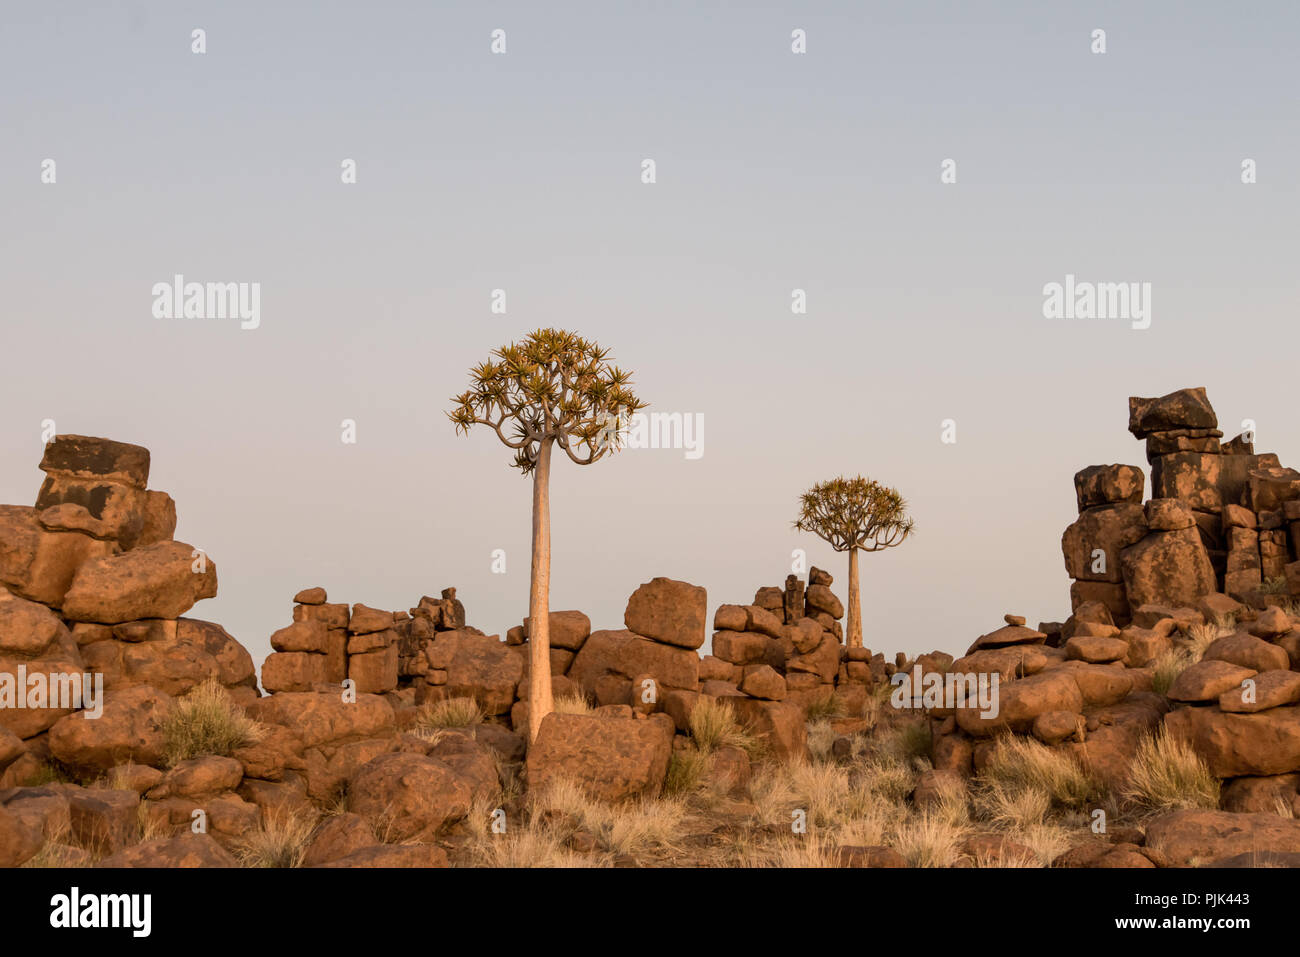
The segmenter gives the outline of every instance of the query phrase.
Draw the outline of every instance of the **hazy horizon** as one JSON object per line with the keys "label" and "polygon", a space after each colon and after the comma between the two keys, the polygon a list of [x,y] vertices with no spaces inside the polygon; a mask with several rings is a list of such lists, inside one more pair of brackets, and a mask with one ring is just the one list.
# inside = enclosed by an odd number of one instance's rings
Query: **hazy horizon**
{"label": "hazy horizon", "polygon": [[[637,585],[661,574],[707,587],[710,610],[783,582],[796,547],[845,586],[844,556],[792,528],[802,490],[834,475],[864,473],[902,491],[918,526],[914,539],[861,561],[865,645],[884,652],[960,651],[1012,611],[1036,622],[1070,614],[1060,535],[1076,515],[1072,474],[1093,463],[1148,464],[1127,429],[1127,397],[1205,385],[1227,438],[1255,419],[1258,449],[1300,462],[1293,412],[1299,148],[1294,53],[1300,7],[1270,2],[1242,10],[1206,3],[815,3],[664,3],[633,10],[576,2],[551,11],[520,3],[278,5],[126,2],[110,8],[0,3],[0,205],[5,210],[0,269],[6,294],[0,503],[32,505],[40,484],[41,425],[148,446],[152,486],[176,498],[179,540],[204,548],[217,566],[221,591],[189,614],[223,624],[261,663],[299,588],[322,585],[333,600],[399,610],[455,585],[471,624],[499,635],[527,614],[530,488],[499,441],[481,429],[459,438],[445,415],[473,365],[538,325],[576,329],[611,348],[652,410],[703,415],[704,456],[689,461],[680,450],[630,450],[585,469],[557,459],[552,475],[552,609],[582,608],[597,628],[621,628],[624,604]],[[155,318],[151,288],[179,274],[198,282],[260,282],[260,323]],[[1151,283],[1151,327],[1119,319],[1044,319],[1044,287],[1071,275],[1083,281]],[[489,311],[493,289],[507,290],[506,315]],[[807,314],[791,314],[793,289],[807,290]],[[807,30],[807,54],[791,53],[793,29]],[[357,444],[340,442],[342,420],[356,420]],[[192,29],[205,29],[207,53],[191,53]],[[492,30],[506,30],[507,53],[491,53]],[[343,160],[357,161],[357,183],[340,182]],[[657,183],[641,183],[643,159],[656,160]],[[956,420],[957,443],[940,442],[943,420]],[[506,550],[507,574],[491,572],[493,550]],[[1107,53],[1089,51],[1096,28],[1106,29]],[[956,184],[939,181],[947,158],[957,160]],[[1241,183],[1244,159],[1257,163],[1258,182]],[[41,182],[44,160],[57,161],[57,182]]]}

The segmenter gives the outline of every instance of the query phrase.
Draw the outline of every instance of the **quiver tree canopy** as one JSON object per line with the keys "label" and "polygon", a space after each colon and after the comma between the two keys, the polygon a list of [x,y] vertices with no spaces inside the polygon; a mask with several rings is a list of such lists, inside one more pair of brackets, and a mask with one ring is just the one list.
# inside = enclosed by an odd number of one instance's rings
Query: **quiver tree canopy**
{"label": "quiver tree canopy", "polygon": [[493,428],[502,442],[516,452],[513,465],[526,475],[535,469],[540,445],[549,438],[577,464],[588,465],[618,448],[623,420],[646,406],[630,390],[631,374],[606,361],[610,351],[570,331],[548,329],[531,332],[523,341],[494,350],[492,358],[471,370],[471,389],[453,399],[457,406],[448,414],[459,432],[478,424]]}
{"label": "quiver tree canopy", "polygon": [[825,540],[837,551],[847,551],[854,548],[866,551],[876,551],[898,545],[913,532],[913,522],[906,514],[907,503],[898,491],[861,476],[851,478],[839,477],[816,485],[801,496],[801,513],[794,525],[797,530],[813,533]]}

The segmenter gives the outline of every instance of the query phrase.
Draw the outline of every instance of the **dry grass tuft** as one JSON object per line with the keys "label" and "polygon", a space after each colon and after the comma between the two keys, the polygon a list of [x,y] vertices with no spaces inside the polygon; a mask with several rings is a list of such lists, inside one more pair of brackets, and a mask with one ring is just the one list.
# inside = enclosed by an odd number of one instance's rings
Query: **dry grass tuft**
{"label": "dry grass tuft", "polygon": [[163,721],[164,759],[169,767],[181,761],[204,755],[228,756],[237,749],[260,740],[266,733],[265,727],[247,716],[243,708],[235,704],[228,691],[211,677],[176,701]]}
{"label": "dry grass tuft", "polygon": [[763,750],[761,743],[750,733],[739,724],[730,705],[718,698],[702,695],[693,708],[689,720],[690,734],[700,752],[706,754],[716,749],[731,746],[745,750],[752,758],[760,755]]}
{"label": "dry grass tuft", "polygon": [[590,715],[594,713],[594,709],[590,703],[585,697],[578,695],[562,695],[554,699],[554,709],[555,713],[567,714]]}
{"label": "dry grass tuft", "polygon": [[1188,743],[1162,732],[1142,739],[1131,763],[1129,779],[1123,796],[1140,810],[1152,813],[1169,810],[1197,808],[1218,809],[1221,784],[1210,772],[1206,764]]}
{"label": "dry grass tuft", "polygon": [[428,733],[444,729],[469,727],[481,723],[485,717],[482,710],[473,697],[455,697],[432,702],[423,708],[416,721],[415,725],[417,732]]}
{"label": "dry grass tuft", "polygon": [[282,809],[265,812],[259,827],[245,834],[235,850],[240,866],[262,868],[292,868],[300,866],[319,816],[300,809]]}
{"label": "dry grass tuft", "polygon": [[1053,750],[1032,738],[1007,735],[1000,739],[983,770],[975,791],[975,805],[981,816],[997,827],[1020,829],[1042,824],[1053,810],[1086,808],[1096,803],[1106,791],[1099,781],[1068,754]]}

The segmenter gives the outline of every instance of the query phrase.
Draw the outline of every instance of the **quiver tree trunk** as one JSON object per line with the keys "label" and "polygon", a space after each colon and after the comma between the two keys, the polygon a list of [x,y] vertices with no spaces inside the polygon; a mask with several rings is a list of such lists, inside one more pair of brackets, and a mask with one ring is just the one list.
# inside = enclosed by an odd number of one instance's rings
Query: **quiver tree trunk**
{"label": "quiver tree trunk", "polygon": [[550,562],[549,473],[553,440],[547,439],[540,443],[533,475],[532,546],[529,609],[529,685],[528,738],[530,745],[536,738],[543,718],[553,710],[549,638],[549,574]]}
{"label": "quiver tree trunk", "polygon": [[861,648],[863,644],[859,577],[858,548],[849,547],[849,556],[846,637],[846,645],[851,648]]}

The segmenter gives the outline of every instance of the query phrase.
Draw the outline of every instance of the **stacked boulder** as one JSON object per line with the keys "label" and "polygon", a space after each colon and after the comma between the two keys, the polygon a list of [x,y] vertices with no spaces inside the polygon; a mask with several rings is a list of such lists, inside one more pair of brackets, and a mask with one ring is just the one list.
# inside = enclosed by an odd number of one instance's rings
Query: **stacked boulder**
{"label": "stacked boulder", "polygon": [[[1050,747],[1067,751],[1101,778],[1115,783],[1123,780],[1141,738],[1156,728],[1169,707],[1163,695],[1151,692],[1151,671],[1126,665],[1129,646],[1126,633],[1114,625],[1104,604],[1094,603],[1080,608],[1085,617],[1062,647],[1048,644],[1050,626],[1028,628],[1022,616],[1007,615],[1003,626],[976,639],[961,658],[933,669],[935,700],[925,697],[932,685],[926,680],[912,690],[914,701],[930,715],[933,764],[938,773],[971,776],[983,767],[999,736],[1007,733],[1031,736]],[[1158,634],[1169,635],[1178,623],[1165,618],[1151,629]]]}
{"label": "stacked boulder", "polygon": [[1235,631],[1210,643],[1201,660],[1180,673],[1167,692],[1175,707],[1163,721],[1168,732],[1190,743],[1216,776],[1229,781],[1224,790],[1224,809],[1240,811],[1275,811],[1278,798],[1288,808],[1300,812],[1300,657],[1300,622],[1274,605],[1250,620],[1248,612]]}
{"label": "stacked boulder", "polygon": [[350,678],[357,693],[400,694],[402,704],[414,703],[422,686],[446,683],[445,671],[430,664],[442,653],[433,654],[434,639],[445,633],[464,631],[478,636],[483,633],[465,626],[465,611],[453,588],[444,589],[439,600],[426,596],[409,612],[380,610],[363,604],[329,603],[324,588],[314,587],[300,591],[294,596],[293,622],[270,636],[274,651],[263,663],[262,684],[268,693],[309,691],[324,685],[337,685]]}
{"label": "stacked boulder", "polygon": [[1159,398],[1129,398],[1129,431],[1145,441],[1153,497],[1143,505],[1143,470],[1131,465],[1095,465],[1076,473],[1074,481],[1079,518],[1067,528],[1061,541],[1074,609],[1092,601],[1104,605],[1117,625],[1126,625],[1143,605],[1190,609],[1207,596],[1220,593],[1262,609],[1279,590],[1300,595],[1300,491],[1300,473],[1282,468],[1275,454],[1254,454],[1253,443],[1244,434],[1224,444],[1204,388],[1184,389]]}
{"label": "stacked boulder", "polygon": [[[248,652],[216,623],[182,617],[197,601],[217,594],[216,565],[198,549],[174,540],[176,505],[166,493],[147,489],[150,455],[144,447],[98,438],[61,434],[47,445],[40,467],[46,474],[34,507],[0,506],[0,690],[0,735],[0,786],[21,783],[53,760],[69,768],[104,771],[125,760],[156,761],[160,744],[156,720],[172,701],[213,677],[239,701],[248,703],[257,697],[255,668]],[[104,714],[94,720],[54,698],[55,686],[81,686],[82,703],[102,681]],[[19,676],[47,685],[52,699],[39,702],[15,700],[28,692]]]}
{"label": "stacked boulder", "polygon": [[[550,612],[549,633],[553,694],[557,697],[579,697],[596,706],[591,714],[553,712],[545,717],[528,752],[526,774],[529,788],[544,788],[557,779],[573,780],[599,799],[615,801],[659,794],[664,785],[679,728],[675,718],[687,712],[672,706],[699,694],[700,660],[696,650],[704,643],[707,593],[703,587],[660,577],[638,587],[625,608],[624,629],[591,631],[589,618],[578,611]],[[521,655],[525,671],[511,715],[516,730],[528,726],[527,680],[530,620],[508,632],[507,640]]]}
{"label": "stacked boulder", "polygon": [[751,605],[721,605],[715,613],[712,654],[704,658],[700,671],[707,691],[794,703],[805,715],[810,708],[837,699],[840,710],[849,715],[863,714],[871,686],[887,673],[882,655],[872,655],[870,649],[842,647],[843,604],[832,592],[833,577],[824,570],[811,568],[807,585],[794,574],[788,576],[784,588],[768,587],[759,588]]}

